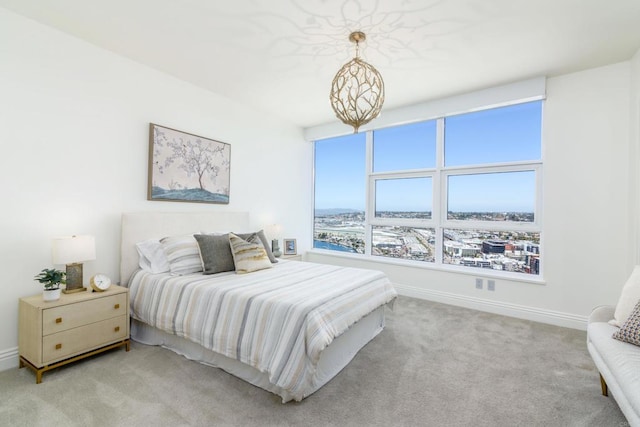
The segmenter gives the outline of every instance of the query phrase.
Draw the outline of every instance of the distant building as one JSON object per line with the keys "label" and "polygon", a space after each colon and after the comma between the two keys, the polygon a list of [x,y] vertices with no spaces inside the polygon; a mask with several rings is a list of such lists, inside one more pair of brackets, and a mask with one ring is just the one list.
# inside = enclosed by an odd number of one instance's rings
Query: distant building
{"label": "distant building", "polygon": [[478,258],[463,258],[460,262],[461,265],[469,267],[484,268],[493,268],[492,262],[489,260],[482,259]]}
{"label": "distant building", "polygon": [[465,244],[458,242],[454,242],[448,241],[444,243],[445,251],[448,254],[455,257],[474,257],[481,251],[478,247]]}
{"label": "distant building", "polygon": [[477,265],[477,267],[484,268],[492,268],[492,264],[491,261],[487,260],[480,260],[480,259],[476,261]]}
{"label": "distant building", "polygon": [[507,242],[499,240],[487,240],[482,242],[482,252],[486,254],[504,254]]}
{"label": "distant building", "polygon": [[397,243],[381,242],[383,243],[379,243],[375,244],[376,247],[382,249],[401,249],[403,244]]}
{"label": "distant building", "polygon": [[475,259],[471,259],[465,258],[461,260],[461,264],[464,266],[472,267],[476,267],[476,264]]}
{"label": "distant building", "polygon": [[408,246],[408,250],[411,255],[416,256],[424,256],[428,253],[426,249],[421,245],[417,243],[413,243]]}
{"label": "distant building", "polygon": [[525,246],[525,250],[533,254],[540,254],[540,250],[539,245],[532,244],[528,244]]}
{"label": "distant building", "polygon": [[539,274],[540,264],[540,260],[539,255],[528,255],[527,258],[526,263],[526,267],[528,271],[528,273],[533,274]]}

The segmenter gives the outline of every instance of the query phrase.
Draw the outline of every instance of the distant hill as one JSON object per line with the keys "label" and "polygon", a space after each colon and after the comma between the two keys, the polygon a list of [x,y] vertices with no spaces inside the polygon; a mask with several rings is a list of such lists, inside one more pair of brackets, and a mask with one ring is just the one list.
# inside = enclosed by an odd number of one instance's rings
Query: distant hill
{"label": "distant hill", "polygon": [[166,190],[160,187],[153,186],[152,189],[152,195],[153,199],[179,200],[190,201],[199,201],[219,203],[228,203],[229,199],[228,195],[217,193],[212,193],[206,190],[197,188],[177,190]]}
{"label": "distant hill", "polygon": [[332,208],[328,209],[316,209],[315,212],[315,216],[328,216],[344,214],[353,213],[361,213],[365,211],[361,210],[345,208]]}

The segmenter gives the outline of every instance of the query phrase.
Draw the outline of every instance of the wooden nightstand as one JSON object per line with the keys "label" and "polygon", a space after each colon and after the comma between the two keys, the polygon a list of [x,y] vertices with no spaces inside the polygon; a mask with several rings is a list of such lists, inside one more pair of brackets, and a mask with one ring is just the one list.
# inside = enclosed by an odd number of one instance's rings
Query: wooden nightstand
{"label": "wooden nightstand", "polygon": [[302,254],[298,254],[294,255],[282,255],[281,259],[298,261],[302,261]]}
{"label": "wooden nightstand", "polygon": [[19,346],[20,368],[27,367],[35,371],[37,384],[41,383],[44,372],[110,349],[123,346],[129,351],[129,294],[127,288],[113,285],[104,292],[85,292],[69,294],[63,294],[58,301],[44,302],[41,294],[19,299]]}

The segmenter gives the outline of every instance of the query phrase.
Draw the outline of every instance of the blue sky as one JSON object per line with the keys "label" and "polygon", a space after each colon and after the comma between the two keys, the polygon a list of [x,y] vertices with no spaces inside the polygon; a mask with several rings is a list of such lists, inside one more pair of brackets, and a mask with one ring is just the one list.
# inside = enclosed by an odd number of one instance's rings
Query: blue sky
{"label": "blue sky", "polygon": [[364,210],[365,206],[365,133],[360,133],[342,137],[327,139],[315,142],[315,209],[343,208]]}
{"label": "blue sky", "polygon": [[[445,121],[445,167],[527,160],[539,160],[541,156],[541,100],[507,107],[447,117]],[[344,208],[364,210],[366,177],[365,166],[365,134],[361,133],[315,142],[316,170],[315,209]],[[535,174],[531,172],[512,172],[508,173],[450,177],[449,186],[449,211],[507,211],[534,212]],[[374,171],[381,172],[435,167],[436,127],[435,120],[374,131]],[[432,209],[431,179],[421,178],[379,182],[376,210],[421,211]]]}

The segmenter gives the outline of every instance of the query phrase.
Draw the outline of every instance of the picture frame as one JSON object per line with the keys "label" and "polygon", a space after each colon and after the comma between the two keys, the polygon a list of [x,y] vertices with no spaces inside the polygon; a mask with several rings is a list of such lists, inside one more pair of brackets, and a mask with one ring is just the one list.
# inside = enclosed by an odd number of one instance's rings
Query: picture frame
{"label": "picture frame", "polygon": [[147,200],[156,201],[189,202],[198,203],[229,204],[230,188],[230,165],[231,145],[226,143],[155,124],[150,122],[149,135],[149,152]]}
{"label": "picture frame", "polygon": [[284,255],[297,255],[297,244],[296,239],[283,239],[284,253]]}

